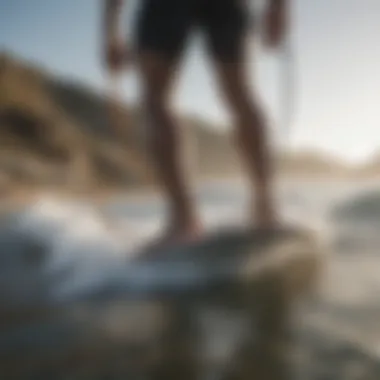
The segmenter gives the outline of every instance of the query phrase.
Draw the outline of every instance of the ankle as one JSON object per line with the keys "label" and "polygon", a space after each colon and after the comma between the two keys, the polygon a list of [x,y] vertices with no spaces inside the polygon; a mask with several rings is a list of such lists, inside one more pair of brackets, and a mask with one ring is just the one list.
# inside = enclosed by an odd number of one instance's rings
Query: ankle
{"label": "ankle", "polygon": [[169,225],[170,225],[172,229],[179,230],[193,229],[198,227],[200,225],[199,218],[193,213],[173,213],[170,217],[169,221]]}

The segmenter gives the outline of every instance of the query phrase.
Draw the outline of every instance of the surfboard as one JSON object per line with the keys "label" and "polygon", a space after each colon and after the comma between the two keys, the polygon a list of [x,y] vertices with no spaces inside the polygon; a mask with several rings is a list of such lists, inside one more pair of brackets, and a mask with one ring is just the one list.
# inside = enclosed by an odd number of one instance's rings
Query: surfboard
{"label": "surfboard", "polygon": [[[148,252],[144,251],[125,261],[125,268],[121,277],[113,279],[118,283],[118,289],[126,296],[130,294],[144,296],[182,296],[186,293],[194,297],[215,287],[237,285],[253,281],[262,273],[292,264],[294,265],[308,263],[311,268],[317,267],[319,262],[323,261],[322,249],[316,235],[311,231],[293,226],[285,226],[269,229],[251,229],[232,226],[210,232],[197,242],[173,245],[164,249]],[[99,297],[107,296],[107,292],[102,296],[98,293]],[[114,287],[113,292],[118,293]]]}
{"label": "surfboard", "polygon": [[[15,323],[0,317],[0,340],[1,364],[9,376],[24,375],[28,368],[29,374],[49,370],[52,357],[56,365],[53,372],[58,375],[75,369],[78,362],[71,364],[71,358],[80,356],[84,366],[90,366],[96,374],[102,369],[117,368],[118,356],[125,367],[119,372],[124,375],[144,370],[147,365],[143,363],[136,370],[133,355],[129,357],[131,347],[142,349],[140,358],[149,358],[152,347],[158,340],[162,354],[167,359],[159,365],[177,378],[183,375],[183,368],[173,368],[173,362],[179,362],[193,369],[201,364],[192,361],[192,352],[181,352],[189,337],[198,340],[199,331],[194,333],[191,320],[204,310],[222,310],[222,314],[230,308],[241,311],[253,325],[260,321],[262,331],[271,330],[263,321],[276,326],[282,323],[283,309],[308,288],[319,271],[319,263],[324,259],[316,236],[309,231],[295,227],[286,226],[265,230],[231,227],[212,232],[196,243],[173,246],[146,256],[138,253],[132,258],[125,258],[114,271],[97,284],[90,283],[82,285],[58,300],[53,295],[38,306],[42,309],[32,317],[20,318]],[[165,345],[160,340],[164,331],[172,337],[164,339]],[[98,265],[88,257],[88,267]],[[252,362],[252,355],[248,349],[247,362]],[[190,346],[193,351],[198,349],[193,341]],[[85,270],[85,266],[71,270]],[[248,372],[257,373],[256,367]],[[55,281],[68,281],[63,277]],[[272,338],[280,333],[269,334]],[[176,359],[171,358],[174,351]]]}

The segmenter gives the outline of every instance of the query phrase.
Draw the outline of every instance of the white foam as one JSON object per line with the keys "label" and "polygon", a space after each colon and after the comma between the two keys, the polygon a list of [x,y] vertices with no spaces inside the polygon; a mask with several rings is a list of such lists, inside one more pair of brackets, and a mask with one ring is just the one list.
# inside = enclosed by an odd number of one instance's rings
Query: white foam
{"label": "white foam", "polygon": [[[63,272],[67,272],[64,278],[54,285],[48,284],[54,294],[65,294],[96,283],[100,284],[115,273],[122,270],[126,271],[125,259],[137,252],[139,247],[163,225],[163,217],[157,210],[152,213],[144,213],[144,218],[118,214],[118,218],[110,212],[108,216],[101,213],[99,209],[89,203],[73,200],[62,199],[51,194],[41,194],[37,199],[14,217],[7,226],[7,231],[1,233],[0,240],[7,239],[7,250],[2,249],[0,255],[7,258],[8,267],[21,268],[24,274],[37,279],[41,277],[41,272],[50,276],[58,276]],[[231,223],[242,221],[246,218],[243,199],[237,196],[237,200],[207,204],[202,209],[202,216],[207,227],[212,228]],[[30,254],[32,245],[41,246],[39,267],[27,268],[21,267]],[[133,206],[145,211],[148,206],[143,200],[141,203],[134,203]],[[143,281],[147,281],[146,277],[153,278],[153,274],[148,271],[146,276],[140,273]],[[310,214],[306,218],[304,213],[303,220],[310,220]],[[160,277],[165,271],[154,275]]]}
{"label": "white foam", "polygon": [[[119,226],[107,219],[93,206],[75,201],[65,200],[51,196],[41,195],[14,218],[10,218],[5,231],[3,231],[3,242],[6,238],[8,250],[2,249],[1,255],[6,256],[8,273],[12,270],[17,272],[25,278],[41,278],[41,273],[52,276],[52,282],[56,273],[57,275],[68,268],[67,275],[64,280],[59,280],[55,287],[51,284],[50,292],[60,292],[100,282],[118,268],[121,262],[131,251],[138,238],[133,226],[129,229],[126,222]],[[31,247],[40,246],[40,256],[38,266],[29,267],[25,265],[31,254]],[[26,292],[31,291],[29,287]]]}

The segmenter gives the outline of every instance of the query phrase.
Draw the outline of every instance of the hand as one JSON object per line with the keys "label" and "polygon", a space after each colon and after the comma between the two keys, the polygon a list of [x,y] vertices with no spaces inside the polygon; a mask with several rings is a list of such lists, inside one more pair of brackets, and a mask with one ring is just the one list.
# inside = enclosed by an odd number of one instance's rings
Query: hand
{"label": "hand", "polygon": [[285,3],[281,1],[279,2],[272,2],[268,9],[266,14],[265,25],[264,37],[265,43],[269,48],[275,48],[279,47],[284,40],[286,35],[287,29],[287,15]]}
{"label": "hand", "polygon": [[120,71],[125,66],[127,56],[126,51],[125,43],[118,39],[112,39],[106,43],[105,50],[104,54],[105,66],[107,70],[111,73],[116,73]]}

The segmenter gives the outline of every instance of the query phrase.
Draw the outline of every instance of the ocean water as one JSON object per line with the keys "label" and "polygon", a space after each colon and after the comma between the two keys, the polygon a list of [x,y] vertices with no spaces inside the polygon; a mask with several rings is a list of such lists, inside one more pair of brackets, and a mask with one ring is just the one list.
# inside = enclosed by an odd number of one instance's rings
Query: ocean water
{"label": "ocean water", "polygon": [[[71,271],[70,281],[58,281],[60,294],[82,288],[99,285],[113,277],[125,275],[125,257],[133,258],[144,245],[159,232],[165,221],[165,206],[158,195],[126,196],[116,197],[98,205],[86,200],[63,200],[53,194],[40,193],[30,204],[3,214],[0,220],[0,281],[9,281],[11,271],[29,270],[31,279],[44,275],[53,277]],[[363,263],[366,255],[374,256],[380,246],[380,240],[374,228],[376,217],[380,224],[380,213],[376,216],[376,207],[367,207],[367,215],[354,216],[342,223],[334,217],[335,209],[344,207],[348,208],[355,199],[374,193],[380,186],[376,183],[333,183],[316,181],[311,181],[282,183],[278,186],[277,201],[281,216],[284,221],[313,228],[331,247],[333,251],[343,250],[347,255],[331,255],[341,261],[347,262],[348,252],[351,261]],[[247,208],[249,197],[248,191],[241,183],[230,181],[215,181],[200,185],[196,192],[196,199],[206,230],[212,230],[219,227],[231,225],[244,225],[250,217]],[[37,252],[35,260],[37,264],[28,266],[23,264],[32,258],[31,251]],[[22,292],[22,286],[17,285],[17,291]],[[58,294],[49,296],[58,298]],[[145,277],[154,275],[146,273]],[[10,298],[16,297],[10,293]]]}
{"label": "ocean water", "polygon": [[[132,259],[143,245],[159,231],[165,220],[165,206],[158,195],[130,196],[119,196],[97,205],[89,200],[64,200],[53,194],[42,193],[27,205],[4,212],[0,218],[0,298],[3,308],[36,305],[53,305],[90,297],[106,297],[133,287],[141,290],[158,286],[194,283],[196,274],[189,272],[137,269],[127,264],[126,259]],[[380,225],[380,214],[375,206],[380,202],[376,197],[380,184],[376,182],[360,183],[315,181],[282,182],[278,187],[277,202],[282,218],[286,221],[313,228],[326,243],[329,252],[317,303],[303,314],[302,323],[307,332],[313,331],[328,337],[332,332],[354,342],[373,356],[380,355],[380,298],[380,238],[377,232]],[[226,181],[214,181],[199,186],[196,192],[197,203],[207,229],[211,230],[224,225],[244,224],[249,217],[246,212],[249,196],[247,189],[240,182]],[[358,199],[373,201],[373,207],[367,202],[365,212],[348,213],[349,217],[343,221],[335,216],[340,209],[351,210]],[[125,288],[117,289],[122,283]],[[0,351],[5,348],[0,344]]]}

